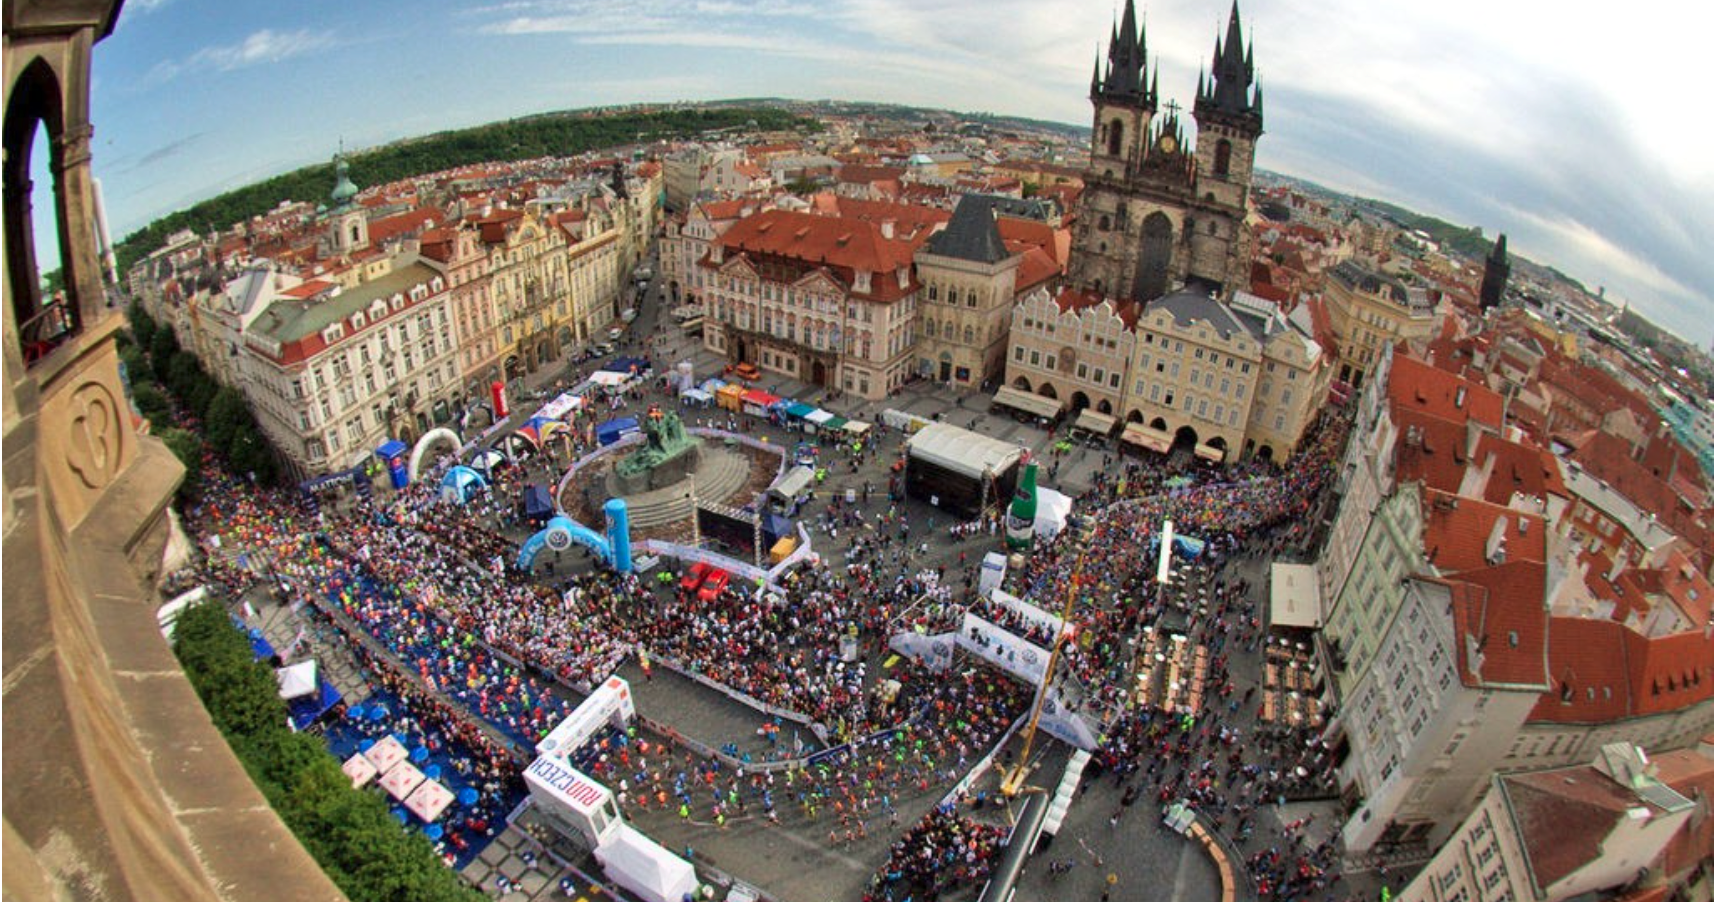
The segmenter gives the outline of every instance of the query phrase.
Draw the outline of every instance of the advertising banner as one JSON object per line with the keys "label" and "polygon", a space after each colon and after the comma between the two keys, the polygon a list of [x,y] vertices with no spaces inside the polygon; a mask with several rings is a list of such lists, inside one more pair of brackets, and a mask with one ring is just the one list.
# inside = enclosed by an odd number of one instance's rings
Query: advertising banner
{"label": "advertising banner", "polygon": [[966,651],[1034,685],[1043,683],[1049,658],[1048,651],[978,616],[967,613],[956,639],[957,644]]}

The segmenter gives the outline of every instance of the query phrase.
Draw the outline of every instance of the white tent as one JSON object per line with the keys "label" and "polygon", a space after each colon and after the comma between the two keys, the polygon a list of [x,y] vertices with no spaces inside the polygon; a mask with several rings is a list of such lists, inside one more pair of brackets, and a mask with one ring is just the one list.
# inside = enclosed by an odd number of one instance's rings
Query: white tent
{"label": "white tent", "polygon": [[1321,603],[1318,579],[1315,567],[1311,565],[1280,563],[1273,563],[1271,570],[1271,625],[1275,627],[1289,627],[1315,629],[1321,626]]}
{"label": "white tent", "polygon": [[597,847],[595,855],[609,878],[647,902],[680,902],[697,890],[697,877],[692,865],[628,825],[624,825],[614,833],[610,841]]}
{"label": "white tent", "polygon": [[279,688],[280,697],[288,700],[317,693],[318,688],[316,659],[311,659],[296,664],[276,669],[275,674]]}
{"label": "white tent", "polygon": [[1037,502],[1034,532],[1037,536],[1046,539],[1051,539],[1060,534],[1065,527],[1074,501],[1068,496],[1053,489],[1040,486],[1037,489]]}

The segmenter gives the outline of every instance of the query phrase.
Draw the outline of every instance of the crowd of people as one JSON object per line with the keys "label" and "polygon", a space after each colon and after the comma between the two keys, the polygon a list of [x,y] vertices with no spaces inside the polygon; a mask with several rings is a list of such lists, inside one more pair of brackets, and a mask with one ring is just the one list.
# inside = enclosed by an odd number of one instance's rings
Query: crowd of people
{"label": "crowd of people", "polygon": [[[895,825],[897,804],[959,779],[1029,707],[1031,688],[963,656],[941,675],[908,658],[884,674],[873,663],[897,631],[946,632],[970,609],[1041,646],[1053,641],[1041,625],[971,592],[976,569],[963,550],[954,571],[923,562],[930,540],[942,532],[979,544],[998,533],[996,517],[945,525],[894,503],[880,509],[827,500],[813,520],[838,550],[784,580],[781,593],[758,598],[740,581],[711,601],[633,577],[587,572],[540,581],[510,568],[517,551],[518,497],[529,484],[552,484],[565,456],[550,452],[491,470],[489,486],[464,503],[441,496],[436,472],[376,502],[316,506],[209,471],[188,520],[208,556],[197,576],[240,592],[258,577],[235,559],[241,550],[268,558],[273,578],[371,637],[429,693],[425,720],[445,732],[464,722],[496,771],[554,726],[590,686],[640,651],[821,725],[831,741],[853,743],[813,768],[755,774],[642,737],[608,737],[590,766],[617,786],[623,807],[675,811],[681,818],[716,824],[751,814],[780,824],[784,813],[828,825],[831,844],[851,843],[884,818]],[[1220,566],[1234,556],[1288,552],[1308,541],[1311,508],[1331,476],[1346,424],[1334,416],[1321,423],[1300,454],[1281,470],[1254,463],[1217,470],[1164,457],[1124,458],[1116,479],[1079,499],[1092,513],[1088,531],[1065,534],[1028,559],[1024,596],[1056,613],[1071,590],[1076,600],[1060,689],[1110,728],[1097,760],[1136,796],[1189,800],[1239,838],[1247,838],[1253,812],[1329,769],[1328,751],[1296,731],[1249,732],[1228,718],[1252,695],[1236,695],[1224,654],[1261,637],[1261,623]],[[1128,707],[1141,631],[1173,611],[1186,616],[1188,637],[1212,651],[1207,707],[1189,720],[1178,713]],[[870,898],[901,899],[931,889],[938,875],[982,869],[994,844],[989,828],[939,810],[898,843]],[[1154,537],[1165,519],[1205,543],[1194,568],[1199,604],[1155,584]],[[1279,899],[1305,886],[1296,877],[1322,867],[1318,854],[1296,851],[1265,862],[1257,872]],[[478,718],[506,740],[499,746],[463,718]],[[380,680],[405,680],[379,663]],[[843,655],[846,638],[862,653]],[[852,454],[876,453],[875,441]],[[792,753],[772,740],[778,758]]]}
{"label": "crowd of people", "polygon": [[947,887],[980,887],[988,878],[1005,831],[1002,827],[960,816],[952,804],[940,806],[926,815],[891,847],[888,861],[874,877],[864,897],[865,902],[902,902],[913,899],[934,899]]}

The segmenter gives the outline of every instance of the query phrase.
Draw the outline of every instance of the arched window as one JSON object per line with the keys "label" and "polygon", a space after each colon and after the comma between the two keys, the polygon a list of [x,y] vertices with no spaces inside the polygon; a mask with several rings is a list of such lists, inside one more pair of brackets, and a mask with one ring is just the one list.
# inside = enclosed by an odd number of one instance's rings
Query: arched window
{"label": "arched window", "polygon": [[[14,320],[26,365],[35,363],[81,328],[80,299],[76,291],[80,276],[67,249],[83,236],[71,235],[66,217],[65,188],[60,176],[64,134],[62,94],[58,78],[47,62],[39,58],[31,62],[19,76],[5,105],[4,136],[4,221],[6,262]],[[49,216],[54,227],[45,231],[58,247],[48,260],[57,261],[63,288],[52,297],[42,296],[40,260],[36,243],[35,216]]]}
{"label": "arched window", "polygon": [[1098,230],[1108,232],[1111,227],[1111,222],[1108,215],[1103,215],[1099,217],[1098,226]]}
{"label": "arched window", "polygon": [[1118,117],[1110,123],[1108,134],[1108,153],[1112,156],[1121,156],[1121,151],[1123,128],[1122,122]]}
{"label": "arched window", "polygon": [[964,328],[963,340],[965,344],[970,345],[974,343],[975,335],[973,327],[969,325]]}
{"label": "arched window", "polygon": [[951,342],[954,338],[954,325],[952,321],[948,321],[943,323],[943,338]]}
{"label": "arched window", "polygon": [[1216,144],[1213,167],[1215,176],[1225,177],[1229,174],[1232,151],[1231,142],[1227,139],[1220,139]]}

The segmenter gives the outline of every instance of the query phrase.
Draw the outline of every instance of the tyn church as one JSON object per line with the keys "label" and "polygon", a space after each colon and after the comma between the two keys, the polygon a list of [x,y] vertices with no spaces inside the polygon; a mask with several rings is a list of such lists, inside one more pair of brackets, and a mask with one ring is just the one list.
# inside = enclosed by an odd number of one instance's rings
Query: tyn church
{"label": "tyn church", "polygon": [[1171,100],[1160,117],[1157,66],[1148,62],[1144,26],[1136,18],[1133,0],[1127,0],[1120,24],[1113,28],[1106,60],[1095,59],[1090,91],[1093,119],[1090,157],[1076,223],[1068,277],[1069,286],[1146,303],[1185,285],[1226,298],[1247,285],[1251,259],[1251,237],[1245,219],[1257,140],[1263,131],[1262,84],[1255,84],[1252,48],[1244,46],[1238,4],[1232,8],[1226,35],[1216,42],[1209,75],[1201,71],[1192,111],[1196,135],[1185,134],[1178,104]]}

